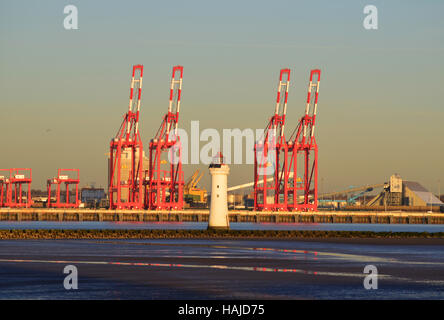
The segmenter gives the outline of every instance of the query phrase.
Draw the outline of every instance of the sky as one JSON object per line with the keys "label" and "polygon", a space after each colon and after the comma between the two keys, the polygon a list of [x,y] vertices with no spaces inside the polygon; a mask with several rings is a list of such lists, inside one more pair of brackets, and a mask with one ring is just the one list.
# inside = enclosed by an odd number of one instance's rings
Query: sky
{"label": "sky", "polygon": [[[82,185],[106,186],[109,142],[118,129],[128,105],[131,65],[144,64],[144,75],[140,127],[145,149],[157,130],[168,105],[169,84],[172,66],[184,65],[183,91],[179,126],[189,131],[191,121],[200,120],[200,129],[264,128],[274,109],[279,70],[288,67],[292,72],[288,103],[286,134],[290,135],[304,111],[309,72],[317,67],[322,70],[318,107],[316,136],[319,147],[319,170],[320,192],[338,190],[354,185],[381,183],[389,180],[390,175],[398,173],[406,180],[418,181],[437,194],[440,183],[444,191],[444,21],[444,1],[327,1],[142,1],[12,1],[0,0],[0,168],[31,167],[33,171],[33,188],[45,188],[46,179],[56,175],[58,168],[79,168]],[[253,165],[231,165],[229,186],[253,181]],[[78,8],[78,30],[65,30],[63,8],[70,3]],[[365,30],[363,9],[368,3],[378,8],[378,30]],[[210,180],[206,165],[184,165],[186,178],[198,168],[206,172],[201,184],[208,188]]]}

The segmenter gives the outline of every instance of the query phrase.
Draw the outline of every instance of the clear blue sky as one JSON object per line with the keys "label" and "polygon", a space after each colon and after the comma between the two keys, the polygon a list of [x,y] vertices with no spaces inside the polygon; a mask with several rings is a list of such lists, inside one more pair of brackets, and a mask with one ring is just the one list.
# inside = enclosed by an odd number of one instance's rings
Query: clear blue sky
{"label": "clear blue sky", "polygon": [[[106,185],[106,155],[110,140],[117,130],[127,106],[131,64],[143,63],[145,67],[144,90],[142,98],[141,131],[146,147],[150,138],[154,135],[167,108],[169,79],[172,65],[184,65],[184,84],[180,125],[188,130],[191,120],[200,120],[200,128],[263,128],[273,110],[279,68],[286,67],[293,69],[289,100],[287,134],[292,130],[303,111],[309,70],[321,67],[323,74],[320,90],[317,137],[319,146],[320,178],[324,179],[323,190],[334,190],[352,185],[384,182],[393,173],[400,173],[404,179],[416,180],[437,192],[438,179],[444,182],[444,18],[444,1],[220,1],[2,1],[0,5],[0,138],[0,167],[32,167],[35,179],[34,188],[43,188],[46,179],[54,175],[59,167],[75,167],[81,170],[82,184]],[[79,30],[66,31],[63,27],[63,7],[69,4],[75,4],[79,11]],[[377,5],[379,17],[379,29],[371,32],[363,28],[363,7],[368,4]],[[233,166],[229,185],[252,181],[253,166]],[[188,177],[198,166],[188,165],[185,169]]]}

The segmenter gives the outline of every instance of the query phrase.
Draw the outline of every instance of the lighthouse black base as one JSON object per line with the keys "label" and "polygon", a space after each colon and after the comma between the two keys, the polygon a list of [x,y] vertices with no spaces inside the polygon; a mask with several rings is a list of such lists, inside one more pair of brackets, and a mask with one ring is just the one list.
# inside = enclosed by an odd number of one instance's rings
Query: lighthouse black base
{"label": "lighthouse black base", "polygon": [[225,231],[230,230],[230,227],[228,226],[209,226],[208,225],[207,230],[211,230],[220,231],[218,230]]}

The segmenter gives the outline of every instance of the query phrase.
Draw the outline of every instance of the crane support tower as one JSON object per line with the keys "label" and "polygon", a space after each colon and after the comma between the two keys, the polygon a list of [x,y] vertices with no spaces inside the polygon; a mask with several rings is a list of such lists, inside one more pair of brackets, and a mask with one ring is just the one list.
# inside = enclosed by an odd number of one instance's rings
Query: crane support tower
{"label": "crane support tower", "polygon": [[0,208],[5,206],[6,202],[6,197],[8,188],[9,180],[9,169],[0,169]]}
{"label": "crane support tower", "polygon": [[109,174],[108,178],[110,209],[141,209],[143,206],[143,183],[142,179],[143,165],[143,147],[139,131],[139,117],[142,87],[143,69],[143,65],[133,65],[130,93],[128,111],[123,117],[123,121],[117,134],[110,142],[109,167]]}
{"label": "crane support tower", "polygon": [[181,148],[180,140],[177,134],[182,86],[183,72],[183,66],[173,66],[170,90],[168,111],[165,115],[154,139],[150,140],[149,151],[149,165],[148,176],[145,181],[145,207],[150,209],[159,210],[179,210],[183,208],[184,204],[183,198],[184,178],[182,169]]}
{"label": "crane support tower", "polygon": [[271,211],[286,210],[288,181],[289,178],[287,164],[288,152],[288,148],[284,133],[287,107],[288,92],[290,83],[290,69],[281,69],[279,77],[279,82],[275,110],[274,114],[269,121],[265,129],[263,139],[257,141],[254,147],[254,209],[260,211]]}
{"label": "crane support tower", "polygon": [[32,204],[31,194],[32,172],[31,168],[12,168],[8,170],[2,169],[1,171],[5,172],[5,174],[9,173],[9,177],[0,173],[0,181],[1,195],[0,206],[14,208],[29,208]]}
{"label": "crane support tower", "polygon": [[[310,75],[306,105],[304,116],[301,118],[288,143],[288,150],[291,155],[289,166],[289,173],[294,176],[292,185],[288,189],[289,195],[288,210],[293,211],[316,211],[318,202],[318,148],[315,137],[315,128],[319,88],[321,73],[320,69],[311,70]],[[299,160],[302,162],[302,166],[298,168]],[[297,175],[299,171],[302,175]]]}
{"label": "crane support tower", "polygon": [[[58,174],[56,178],[48,179],[47,182],[47,190],[48,194],[47,207],[50,208],[78,208],[80,203],[79,200],[79,186],[80,178],[79,169],[58,169]],[[56,185],[56,200],[53,204],[51,201],[51,187],[53,184]],[[73,202],[71,201],[70,196],[70,185],[75,185],[75,198]],[[62,184],[65,184],[65,201],[61,201],[61,188]]]}

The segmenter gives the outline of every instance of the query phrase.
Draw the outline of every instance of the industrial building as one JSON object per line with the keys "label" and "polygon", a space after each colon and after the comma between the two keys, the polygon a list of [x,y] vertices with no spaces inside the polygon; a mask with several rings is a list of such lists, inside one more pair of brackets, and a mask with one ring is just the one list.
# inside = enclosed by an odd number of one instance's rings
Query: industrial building
{"label": "industrial building", "polygon": [[106,199],[106,194],[104,188],[85,187],[81,189],[81,202],[83,203],[84,207],[91,208],[92,208],[102,207],[107,206],[103,203],[108,201]]}
{"label": "industrial building", "polygon": [[403,205],[420,206],[440,206],[444,205],[444,203],[429,191],[420,184],[416,182],[410,181],[404,181],[403,186]]}
{"label": "industrial building", "polygon": [[[341,191],[321,194],[318,199],[322,209],[333,208],[339,209],[342,208],[356,210],[383,210],[390,209],[401,210],[438,211],[444,211],[444,203],[437,197],[418,182],[412,181],[404,181],[399,174],[394,174],[390,177],[389,182],[370,185],[366,185],[357,187],[353,186]],[[376,190],[382,190],[375,195],[369,194]]]}
{"label": "industrial building", "polygon": [[[127,181],[131,178],[132,162],[133,164],[132,155],[132,148],[127,148],[122,150],[121,156],[120,171],[120,181]],[[144,151],[142,151],[142,166],[141,170],[144,177],[148,176],[149,160]],[[122,188],[121,193],[121,199],[128,199],[128,192],[129,192],[127,188]],[[135,154],[135,159],[139,159],[139,151],[140,150],[136,149]],[[108,156],[108,173],[111,165],[109,157]],[[117,183],[117,176],[113,176],[115,186]]]}
{"label": "industrial building", "polygon": [[439,207],[444,206],[444,203],[431,192],[424,187],[419,182],[411,181],[404,181],[399,174],[395,174],[390,177],[390,183],[384,186],[384,190],[370,201],[366,206],[399,206],[422,207]]}

